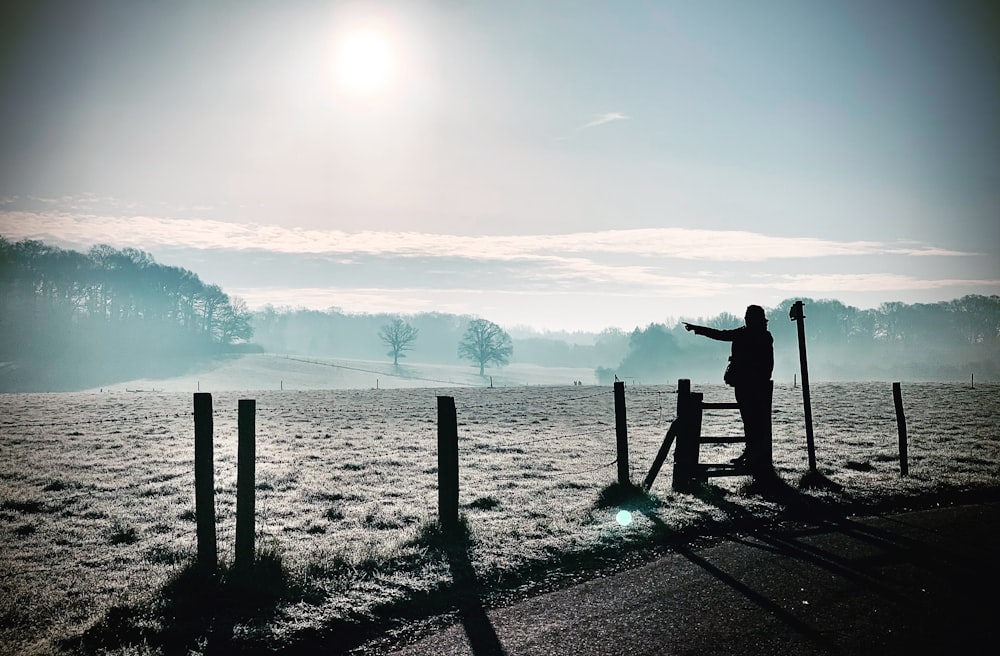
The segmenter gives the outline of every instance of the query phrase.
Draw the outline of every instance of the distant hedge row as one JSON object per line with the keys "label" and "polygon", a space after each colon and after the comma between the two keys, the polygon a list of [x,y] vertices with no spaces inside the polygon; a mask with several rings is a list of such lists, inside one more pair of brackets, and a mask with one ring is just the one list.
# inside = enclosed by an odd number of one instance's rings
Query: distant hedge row
{"label": "distant hedge row", "polygon": [[0,236],[0,361],[45,362],[60,359],[71,363],[84,359],[125,360],[139,356],[205,353],[248,342],[252,336],[249,311],[241,300],[231,298],[216,285],[203,283],[196,274],[182,268],[158,264],[149,253],[130,248],[118,250],[106,245],[95,246],[85,253],[62,249],[33,240],[12,242]]}

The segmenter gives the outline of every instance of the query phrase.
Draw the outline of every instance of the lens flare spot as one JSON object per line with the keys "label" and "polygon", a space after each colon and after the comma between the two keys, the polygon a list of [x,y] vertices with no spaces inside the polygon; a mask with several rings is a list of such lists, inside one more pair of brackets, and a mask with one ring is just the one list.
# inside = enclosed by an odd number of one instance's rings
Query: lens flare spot
{"label": "lens flare spot", "polygon": [[616,516],[616,520],[620,526],[625,526],[629,525],[632,521],[632,515],[629,511],[625,510],[620,510]]}

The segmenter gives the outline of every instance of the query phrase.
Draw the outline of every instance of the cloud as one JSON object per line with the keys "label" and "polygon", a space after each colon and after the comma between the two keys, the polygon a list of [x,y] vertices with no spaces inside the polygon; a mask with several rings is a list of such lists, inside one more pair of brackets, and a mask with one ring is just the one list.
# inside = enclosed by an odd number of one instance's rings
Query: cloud
{"label": "cloud", "polygon": [[883,292],[922,291],[961,287],[994,288],[1000,287],[1000,280],[946,279],[929,279],[891,273],[867,273],[863,274],[821,274],[762,277],[759,283],[751,285],[800,293],[807,292]]}
{"label": "cloud", "polygon": [[974,255],[924,244],[865,241],[839,241],[808,237],[785,237],[745,231],[667,228],[598,231],[547,235],[499,235],[477,236],[406,232],[346,232],[334,230],[309,230],[271,225],[245,224],[203,219],[176,219],[142,216],[125,217],[58,213],[0,212],[0,233],[10,239],[29,238],[80,245],[102,243],[146,249],[162,246],[203,249],[271,251],[281,253],[443,258],[448,257],[498,261],[539,260],[554,257],[620,257],[731,262],[755,262],[852,256],[919,256],[954,257]]}
{"label": "cloud", "polygon": [[[778,301],[778,296],[828,294],[849,302],[857,298],[897,299],[904,296],[929,300],[941,293],[999,293],[1000,280],[965,277],[953,271],[936,279],[924,264],[941,265],[940,258],[960,258],[972,254],[914,242],[847,241],[768,235],[754,232],[675,228],[594,231],[563,234],[474,236],[403,232],[315,230],[199,219],[175,219],[147,216],[120,217],[49,212],[0,212],[0,235],[12,240],[32,238],[81,251],[97,243],[148,250],[165,263],[188,268],[256,307],[267,303],[324,309],[336,305],[348,311],[412,312],[433,310],[472,314],[506,312],[513,323],[535,324],[544,314],[547,325],[557,326],[572,313],[606,315],[612,306],[624,316],[643,316],[642,322],[667,314],[712,314],[721,308],[736,309],[748,298]],[[802,272],[806,266],[821,272]]]}
{"label": "cloud", "polygon": [[611,122],[623,120],[629,120],[632,118],[620,112],[610,112],[596,116],[593,120],[582,126],[583,129],[594,127]]}

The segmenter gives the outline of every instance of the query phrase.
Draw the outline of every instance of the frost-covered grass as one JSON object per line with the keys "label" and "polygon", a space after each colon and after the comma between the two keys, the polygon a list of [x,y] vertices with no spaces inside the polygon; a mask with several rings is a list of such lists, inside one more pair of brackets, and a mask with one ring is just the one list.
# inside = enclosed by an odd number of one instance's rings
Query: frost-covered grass
{"label": "frost-covered grass", "polygon": [[[324,636],[343,645],[390,619],[447,609],[455,571],[454,547],[434,523],[437,506],[436,395],[454,395],[458,412],[464,555],[485,591],[528,587],[558,571],[600,566],[663,543],[666,534],[690,536],[723,530],[746,517],[781,517],[783,502],[754,493],[746,478],[713,479],[707,495],[673,494],[668,460],[648,497],[615,498],[615,408],[611,388],[569,386],[227,393],[215,394],[216,498],[222,581],[208,584],[198,578],[191,564],[195,549],[192,399],[190,393],[0,395],[0,650],[4,653],[206,651],[218,640],[249,647],[284,645]],[[831,485],[802,489],[802,493],[855,512],[920,504],[966,491],[990,491],[1000,488],[1000,385],[906,384],[903,389],[910,440],[910,477],[900,478],[891,384],[813,384],[813,410],[819,471]],[[235,524],[237,399],[257,399],[257,528],[261,559],[252,595],[230,570]],[[627,387],[631,476],[641,482],[675,413],[674,386]],[[777,388],[774,407],[774,460],[779,477],[797,488],[808,470],[800,389]],[[705,434],[740,434],[737,412],[705,413]],[[728,461],[740,447],[703,447],[702,461]],[[710,401],[732,400],[728,387],[694,385]],[[628,526],[615,521],[621,507],[633,510]]]}

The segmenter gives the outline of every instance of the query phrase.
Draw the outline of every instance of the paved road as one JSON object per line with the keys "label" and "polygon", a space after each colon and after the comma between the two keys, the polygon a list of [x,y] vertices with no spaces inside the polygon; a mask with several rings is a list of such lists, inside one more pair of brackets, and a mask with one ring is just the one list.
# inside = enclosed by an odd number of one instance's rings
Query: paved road
{"label": "paved road", "polygon": [[762,529],[703,548],[684,548],[637,568],[532,598],[505,608],[487,610],[474,598],[467,602],[455,624],[390,653],[397,656],[436,655],[507,656],[743,654],[948,654],[995,653],[1000,621],[1000,569],[996,547],[1000,533],[1000,503],[986,503],[864,519],[831,519],[790,529]]}

